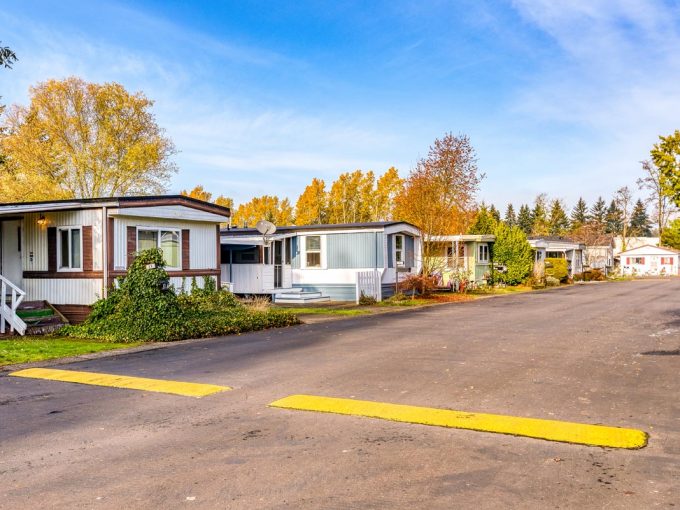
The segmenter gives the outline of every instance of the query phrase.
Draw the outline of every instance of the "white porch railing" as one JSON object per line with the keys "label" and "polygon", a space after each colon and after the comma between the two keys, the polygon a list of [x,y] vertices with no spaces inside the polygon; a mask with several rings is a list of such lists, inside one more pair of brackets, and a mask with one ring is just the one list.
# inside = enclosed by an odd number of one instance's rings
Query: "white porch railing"
{"label": "white porch railing", "polygon": [[21,336],[25,334],[27,326],[25,322],[17,315],[16,311],[23,300],[26,293],[0,274],[0,334],[4,334],[6,330],[6,322],[9,326],[9,332],[17,331]]}
{"label": "white porch railing", "polygon": [[372,270],[370,271],[361,271],[356,273],[356,302],[359,303],[361,295],[373,297],[377,301],[382,301],[382,296],[381,273],[377,270]]}

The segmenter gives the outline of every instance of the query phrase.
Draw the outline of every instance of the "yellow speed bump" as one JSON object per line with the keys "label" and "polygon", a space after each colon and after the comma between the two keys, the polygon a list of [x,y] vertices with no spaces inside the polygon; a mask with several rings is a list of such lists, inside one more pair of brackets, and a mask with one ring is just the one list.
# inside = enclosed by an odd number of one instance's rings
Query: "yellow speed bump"
{"label": "yellow speed bump", "polygon": [[425,425],[464,429],[536,438],[546,440],[603,447],[637,449],[646,447],[648,435],[643,431],[632,429],[549,420],[467,412],[359,400],[303,395],[293,395],[270,403],[271,407],[358,416]]}
{"label": "yellow speed bump", "polygon": [[50,380],[100,386],[148,391],[195,397],[199,398],[219,392],[230,390],[230,387],[207,384],[165,380],[97,373],[54,369],[32,368],[10,373],[9,376]]}

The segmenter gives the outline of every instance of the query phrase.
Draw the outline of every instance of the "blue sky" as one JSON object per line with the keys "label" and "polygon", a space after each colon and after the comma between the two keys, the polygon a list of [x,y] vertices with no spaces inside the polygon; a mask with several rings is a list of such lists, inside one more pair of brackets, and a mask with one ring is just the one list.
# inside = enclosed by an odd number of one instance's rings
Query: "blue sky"
{"label": "blue sky", "polygon": [[13,70],[0,72],[0,93],[4,103],[27,103],[29,85],[48,79],[77,75],[91,81],[118,81],[131,91],[140,90],[156,101],[154,112],[181,152],[174,158],[181,169],[172,181],[171,192],[201,184],[212,192],[233,197],[237,203],[265,193],[296,198],[314,176],[330,182],[343,172],[361,169],[381,173],[393,165],[405,176],[436,137],[448,132],[468,134],[479,156],[479,167],[486,175],[479,198],[504,208],[508,202],[529,202],[540,192],[565,200],[570,207],[581,194],[590,204],[599,194],[608,198],[620,185],[635,187],[641,164],[658,136],[680,128],[680,3],[649,0],[572,0],[462,1],[284,2],[181,2],[173,1],[119,2],[5,0],[0,7],[0,40],[14,49],[20,59]]}

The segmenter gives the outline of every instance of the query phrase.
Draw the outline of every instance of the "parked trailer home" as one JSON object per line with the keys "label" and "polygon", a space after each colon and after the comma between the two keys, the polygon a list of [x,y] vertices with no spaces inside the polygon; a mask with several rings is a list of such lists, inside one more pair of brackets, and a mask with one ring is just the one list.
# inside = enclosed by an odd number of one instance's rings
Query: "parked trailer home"
{"label": "parked trailer home", "polygon": [[234,228],[222,230],[222,280],[229,283],[236,294],[272,295],[277,302],[302,302],[322,300],[352,301],[356,299],[358,273],[374,272],[383,297],[393,294],[398,276],[402,281],[406,274],[420,273],[421,248],[419,230],[412,225],[402,222],[374,222],[367,223],[278,227],[275,233],[266,239],[256,229]]}
{"label": "parked trailer home", "polygon": [[492,248],[495,241],[495,235],[462,235],[434,236],[430,239],[431,246],[428,250],[429,255],[433,257],[433,268],[440,277],[440,284],[457,288],[461,280],[466,280],[474,285],[485,285],[491,276],[492,270]]}
{"label": "parked trailer home", "polygon": [[679,274],[679,253],[671,249],[655,246],[645,245],[624,251],[619,254],[621,271],[623,275],[646,276],[674,276]]}
{"label": "parked trailer home", "polygon": [[[184,283],[188,288],[193,276],[202,285],[204,275],[219,281],[220,224],[229,221],[230,209],[182,196],[149,196],[0,204],[0,281],[7,297],[4,301],[47,302],[72,321],[81,321],[89,314],[90,306],[99,298],[104,296],[116,277],[125,275],[136,251],[157,247],[163,250],[171,283],[177,288]],[[2,303],[0,322],[22,329],[11,309],[14,305]]]}

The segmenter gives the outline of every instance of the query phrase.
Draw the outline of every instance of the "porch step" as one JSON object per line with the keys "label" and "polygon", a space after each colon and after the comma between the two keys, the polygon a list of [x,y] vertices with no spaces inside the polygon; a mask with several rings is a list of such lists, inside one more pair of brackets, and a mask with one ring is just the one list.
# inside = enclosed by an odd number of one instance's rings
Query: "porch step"
{"label": "porch step", "polygon": [[282,304],[300,304],[322,302],[326,302],[330,301],[330,296],[324,296],[321,292],[309,291],[303,291],[300,289],[296,289],[290,292],[278,293],[274,295],[274,302]]}
{"label": "porch step", "polygon": [[17,310],[17,315],[27,324],[26,335],[43,335],[52,333],[58,330],[66,324],[68,324],[68,320],[46,301],[30,301],[21,303]]}

